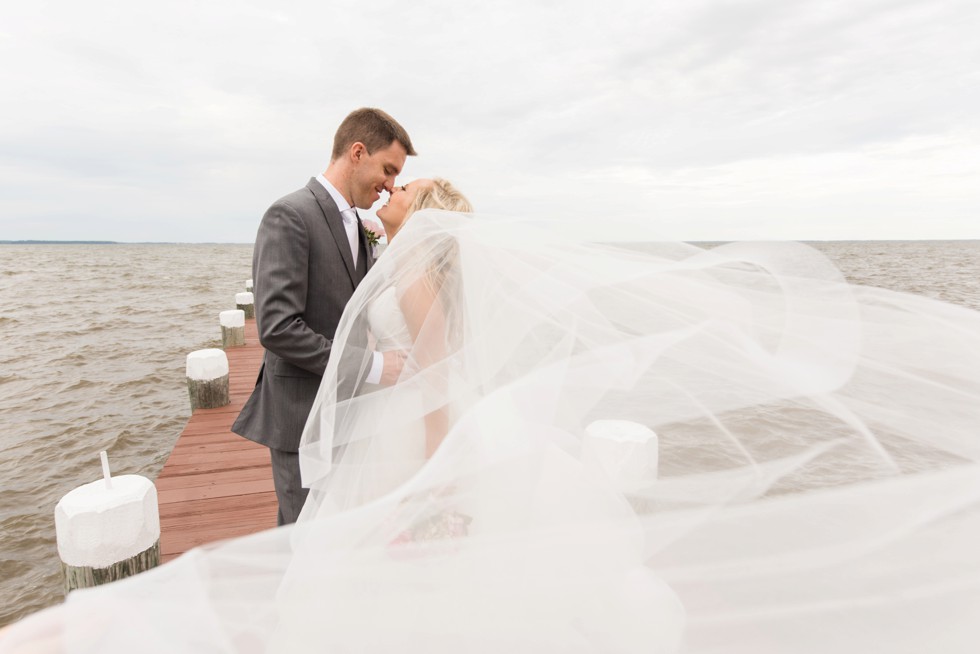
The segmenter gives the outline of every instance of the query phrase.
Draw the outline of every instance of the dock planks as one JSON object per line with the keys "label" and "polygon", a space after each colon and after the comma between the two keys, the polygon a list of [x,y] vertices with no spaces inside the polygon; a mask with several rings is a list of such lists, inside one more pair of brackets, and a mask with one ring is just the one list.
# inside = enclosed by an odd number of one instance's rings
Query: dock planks
{"label": "dock planks", "polygon": [[207,543],[253,533],[276,526],[277,504],[274,490],[268,449],[230,432],[231,426],[252,391],[265,352],[258,341],[255,319],[245,321],[245,346],[230,347],[225,350],[229,363],[230,405],[215,409],[199,409],[194,411],[156,481],[161,523],[161,559],[167,561],[194,547]]}

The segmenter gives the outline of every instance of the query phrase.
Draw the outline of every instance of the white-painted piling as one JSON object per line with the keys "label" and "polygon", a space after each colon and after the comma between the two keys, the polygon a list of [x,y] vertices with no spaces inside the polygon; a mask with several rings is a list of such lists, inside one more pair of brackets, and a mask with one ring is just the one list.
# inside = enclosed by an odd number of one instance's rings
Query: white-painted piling
{"label": "white-painted piling", "polygon": [[245,281],[245,291],[247,292],[254,293],[254,287],[252,278]]}
{"label": "white-painted piling", "polygon": [[245,317],[251,319],[255,317],[254,310],[254,295],[250,292],[245,292],[241,293],[237,293],[235,297],[236,304],[236,308],[245,312]]}
{"label": "white-painted piling", "polygon": [[219,319],[221,326],[223,348],[245,345],[245,311],[238,309],[234,310],[229,310],[220,312]]}
{"label": "white-painted piling", "polygon": [[62,566],[65,592],[98,585],[133,575],[156,566],[160,561],[160,525],[156,489],[152,482],[139,475],[110,476],[106,452],[101,452],[103,478],[76,488],[62,497],[55,509],[57,547]]}
{"label": "white-painted piling", "polygon": [[591,423],[586,427],[582,447],[582,460],[586,464],[602,470],[611,481],[623,492],[634,491],[655,480],[658,472],[659,448],[658,438],[655,432],[643,424],[625,420],[598,420]]}
{"label": "white-painted piling", "polygon": [[193,352],[187,355],[186,364],[186,372],[188,388],[192,410],[199,408],[214,408],[224,406],[230,403],[229,390],[229,366],[227,357],[222,349],[209,348]]}

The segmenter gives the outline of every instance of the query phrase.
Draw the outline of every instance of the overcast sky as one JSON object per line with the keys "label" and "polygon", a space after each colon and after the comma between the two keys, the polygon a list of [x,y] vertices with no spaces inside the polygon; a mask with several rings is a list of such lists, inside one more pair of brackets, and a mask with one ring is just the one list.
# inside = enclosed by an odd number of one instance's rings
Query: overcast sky
{"label": "overcast sky", "polygon": [[495,213],[640,218],[657,226],[665,240],[908,238],[980,238],[980,4],[974,0],[721,1],[717,0],[502,0],[475,3],[462,0],[320,0],[316,2],[37,0],[5,3],[1,32],[0,239],[251,242],[264,209],[326,168],[334,129],[351,109],[380,106],[407,127],[421,156],[410,158],[400,182],[434,174],[452,179],[481,210]]}

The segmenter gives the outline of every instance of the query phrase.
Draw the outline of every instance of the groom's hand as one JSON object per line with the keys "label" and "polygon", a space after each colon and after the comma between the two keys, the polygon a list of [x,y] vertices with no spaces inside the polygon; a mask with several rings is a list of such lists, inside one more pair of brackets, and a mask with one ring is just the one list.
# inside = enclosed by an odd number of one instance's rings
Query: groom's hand
{"label": "groom's hand", "polygon": [[401,376],[407,356],[405,351],[386,351],[382,353],[383,357],[383,369],[381,377],[380,384],[384,386],[390,386],[396,383]]}

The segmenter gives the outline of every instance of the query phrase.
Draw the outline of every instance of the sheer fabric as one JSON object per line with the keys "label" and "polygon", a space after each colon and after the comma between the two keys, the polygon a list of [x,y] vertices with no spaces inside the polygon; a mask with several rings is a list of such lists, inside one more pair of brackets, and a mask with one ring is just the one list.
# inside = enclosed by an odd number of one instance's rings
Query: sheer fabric
{"label": "sheer fabric", "polygon": [[[320,394],[307,423],[301,453],[304,482],[313,489],[297,525],[189,553],[164,567],[102,589],[74,593],[66,605],[26,620],[0,643],[0,652],[44,645],[47,651],[371,652],[392,649],[431,652],[828,652],[972,652],[980,635],[980,314],[924,298],[847,284],[821,253],[797,243],[733,244],[707,249],[677,243],[614,244],[601,225],[551,224],[425,211],[413,216],[359,287],[342,320]],[[408,360],[400,382],[384,389],[362,383],[372,348],[403,350]],[[630,241],[655,241],[651,226],[631,225]]]}

